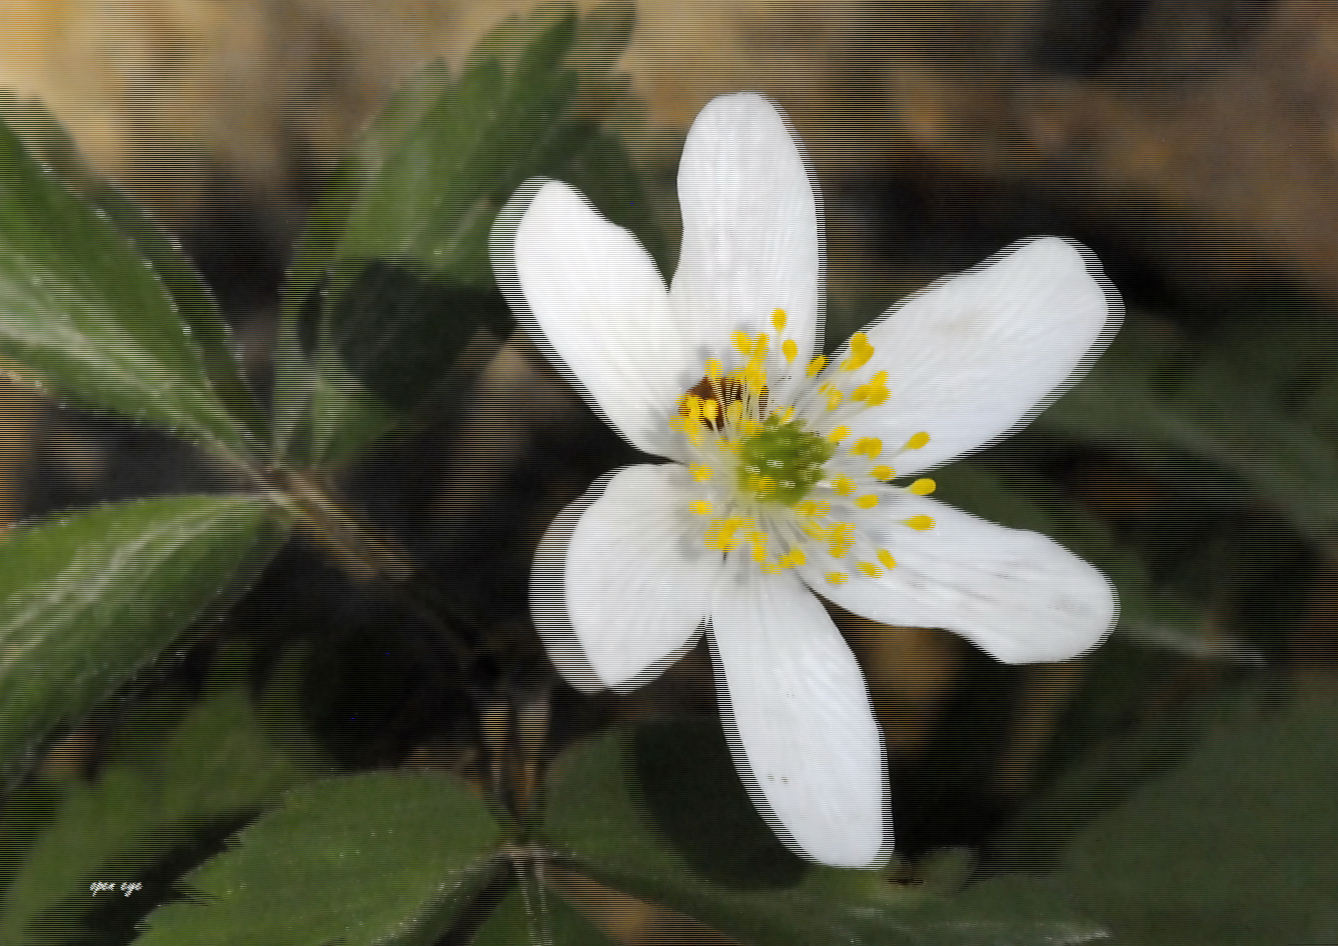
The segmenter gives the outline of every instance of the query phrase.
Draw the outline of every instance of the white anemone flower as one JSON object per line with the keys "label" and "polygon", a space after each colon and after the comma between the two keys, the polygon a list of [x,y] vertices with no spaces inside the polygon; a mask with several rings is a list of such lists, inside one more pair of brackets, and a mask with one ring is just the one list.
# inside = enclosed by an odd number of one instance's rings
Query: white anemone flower
{"label": "white anemone flower", "polygon": [[1120,303],[1090,253],[1060,238],[1028,240],[895,306],[856,335],[828,362],[817,352],[822,328],[824,253],[819,201],[787,119],[766,98],[747,93],[716,98],[701,112],[688,135],[677,176],[684,234],[678,269],[669,287],[642,246],[564,183],[540,179],[523,186],[493,227],[493,267],[511,305],[549,357],[609,425],[639,450],[672,462],[627,466],[604,478],[554,522],[540,547],[532,582],[533,615],[556,666],[579,689],[625,691],[655,676],[707,633],[715,662],[724,726],[740,773],[761,815],[796,854],[834,866],[866,866],[884,863],[892,848],[886,753],[860,668],[819,597],[879,623],[948,629],[1005,663],[1065,660],[1095,647],[1115,624],[1114,589],[1102,573],[1041,534],[998,527],[927,497],[935,484],[919,473],[998,441],[1027,422],[1098,356],[1119,325]]}

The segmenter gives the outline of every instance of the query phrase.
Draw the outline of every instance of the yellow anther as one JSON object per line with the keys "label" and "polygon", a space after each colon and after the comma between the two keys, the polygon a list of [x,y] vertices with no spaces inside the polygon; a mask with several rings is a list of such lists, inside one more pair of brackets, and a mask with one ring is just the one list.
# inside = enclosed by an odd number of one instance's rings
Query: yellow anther
{"label": "yellow anther", "polygon": [[860,332],[854,334],[850,341],[850,355],[843,361],[841,366],[843,371],[854,371],[864,366],[870,360],[874,353],[874,348],[868,341],[867,334]]}
{"label": "yellow anther", "polygon": [[873,437],[865,437],[858,440],[852,448],[851,452],[856,455],[862,455],[866,456],[870,459],[875,459],[881,454],[883,447],[881,439]]}
{"label": "yellow anther", "polygon": [[776,487],[776,483],[774,479],[768,476],[763,476],[758,479],[756,491],[762,494],[768,494],[775,491]]}
{"label": "yellow anther", "polygon": [[709,425],[715,426],[719,411],[719,406],[717,401],[711,399],[702,401],[702,412],[703,416]]}
{"label": "yellow anther", "polygon": [[828,554],[832,557],[839,560],[844,557],[849,550],[849,547],[841,544],[833,543],[828,550]]}
{"label": "yellow anther", "polygon": [[828,530],[818,523],[809,519],[801,525],[802,530],[810,537],[816,540],[826,540],[830,534]]}
{"label": "yellow anther", "polygon": [[755,362],[751,362],[742,370],[742,379],[752,392],[755,397],[759,396],[767,380],[767,373],[761,365]]}
{"label": "yellow anther", "polygon": [[753,358],[759,360],[763,358],[769,347],[770,341],[770,336],[766,333],[759,333],[756,338],[755,345],[753,351]]}
{"label": "yellow anther", "polygon": [[699,482],[704,482],[714,474],[714,470],[709,466],[702,464],[695,464],[690,467],[690,471],[695,480]]}
{"label": "yellow anther", "polygon": [[827,409],[830,413],[840,407],[844,400],[844,396],[842,392],[833,388],[827,395]]}
{"label": "yellow anther", "polygon": [[784,309],[778,308],[773,311],[771,319],[773,326],[778,333],[783,331],[787,322],[787,315]]}
{"label": "yellow anther", "polygon": [[832,487],[840,496],[849,496],[855,492],[856,487],[853,481],[848,476],[841,474],[832,479]]}
{"label": "yellow anther", "polygon": [[870,474],[873,478],[884,481],[891,479],[895,475],[895,471],[891,466],[885,465],[880,465],[872,469]]}
{"label": "yellow anther", "polygon": [[904,524],[913,529],[921,531],[929,530],[933,528],[935,523],[932,517],[925,515],[919,515],[908,518]]}
{"label": "yellow anther", "polygon": [[782,351],[787,362],[793,362],[797,356],[798,352],[798,347],[796,342],[792,339],[786,339],[782,345]]}
{"label": "yellow anther", "polygon": [[819,355],[811,360],[805,372],[809,378],[814,378],[822,371],[826,364],[826,357]]}
{"label": "yellow anther", "polygon": [[712,504],[703,500],[699,500],[691,503],[690,508],[693,513],[699,515],[708,515],[712,510]]}
{"label": "yellow anther", "polygon": [[711,358],[706,361],[706,375],[709,380],[713,382],[718,382],[723,374],[723,369],[721,364],[717,359]]}
{"label": "yellow anther", "polygon": [[800,502],[795,508],[802,516],[811,517],[820,517],[824,516],[829,512],[831,507],[829,503],[823,501],[810,499]]}
{"label": "yellow anther", "polygon": [[913,482],[908,488],[911,493],[922,496],[932,494],[936,488],[936,484],[934,480],[927,478],[921,478]]}
{"label": "yellow anther", "polygon": [[871,509],[877,506],[879,502],[879,498],[873,494],[866,494],[855,499],[855,505],[862,509]]}
{"label": "yellow anther", "polygon": [[881,574],[881,570],[874,564],[865,562],[861,562],[856,566],[861,573],[870,578],[876,578]]}
{"label": "yellow anther", "polygon": [[741,354],[746,356],[751,354],[752,348],[752,339],[747,333],[740,331],[735,331],[731,336],[731,340],[735,347]]}
{"label": "yellow anther", "polygon": [[904,449],[909,450],[917,450],[922,448],[930,442],[930,436],[925,432],[920,432],[913,435],[906,443]]}
{"label": "yellow anther", "polygon": [[834,444],[839,442],[847,437],[851,434],[850,428],[846,426],[841,426],[834,429],[827,434],[827,439]]}
{"label": "yellow anther", "polygon": [[842,573],[833,571],[828,573],[824,576],[827,581],[834,585],[839,585],[845,583],[849,577]]}
{"label": "yellow anther", "polygon": [[879,561],[886,569],[890,570],[896,567],[896,561],[892,555],[885,549],[879,549],[877,553],[877,557]]}
{"label": "yellow anther", "polygon": [[726,408],[726,419],[729,424],[736,427],[738,426],[744,410],[744,404],[740,401],[736,400],[730,402]]}
{"label": "yellow anther", "polygon": [[763,563],[767,561],[768,555],[766,548],[761,543],[754,543],[752,546],[752,556],[755,562],[759,563]]}
{"label": "yellow anther", "polygon": [[803,550],[797,547],[792,547],[791,551],[780,560],[781,565],[787,567],[796,567],[805,565],[807,561],[806,555]]}

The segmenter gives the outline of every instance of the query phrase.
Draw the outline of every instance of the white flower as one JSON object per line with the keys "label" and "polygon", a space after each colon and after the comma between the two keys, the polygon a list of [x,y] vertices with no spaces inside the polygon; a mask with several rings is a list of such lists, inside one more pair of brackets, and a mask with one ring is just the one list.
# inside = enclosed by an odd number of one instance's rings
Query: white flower
{"label": "white flower", "polygon": [[1090,255],[1060,238],[1032,239],[897,306],[853,338],[828,364],[814,355],[822,327],[823,244],[818,202],[799,149],[778,109],[757,94],[718,97],[701,112],[688,136],[677,177],[684,231],[679,268],[669,288],[640,244],[563,183],[535,180],[523,187],[493,228],[493,267],[513,307],[555,363],[613,429],[643,452],[674,461],[619,469],[557,519],[542,545],[533,576],[533,610],[555,665],[578,687],[624,690],[655,676],[708,631],[717,667],[723,719],[740,771],[761,813],[792,850],[818,861],[846,867],[880,863],[892,849],[885,753],[859,666],[816,594],[875,622],[951,629],[1004,662],[1064,660],[1092,648],[1111,630],[1117,609],[1112,586],[1101,573],[1042,535],[997,527],[926,497],[934,483],[917,474],[1005,437],[1037,413],[1096,356],[1119,325],[1119,304]]}

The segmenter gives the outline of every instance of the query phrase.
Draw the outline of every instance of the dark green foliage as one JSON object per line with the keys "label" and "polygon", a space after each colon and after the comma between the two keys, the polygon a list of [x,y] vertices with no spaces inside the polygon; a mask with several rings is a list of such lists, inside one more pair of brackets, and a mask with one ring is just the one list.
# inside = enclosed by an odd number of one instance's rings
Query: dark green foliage
{"label": "dark green foliage", "polygon": [[180,496],[113,505],[13,531],[0,542],[0,766],[12,771],[23,762],[26,753],[55,727],[80,717],[159,657],[210,607],[224,604],[262,569],[287,534],[268,503],[251,497]]}
{"label": "dark green foliage", "polygon": [[443,775],[382,772],[326,780],[295,791],[279,807],[242,832],[233,847],[184,878],[190,899],[162,906],[150,916],[136,946],[263,946],[431,946],[493,874],[502,833],[483,805],[460,781]]}

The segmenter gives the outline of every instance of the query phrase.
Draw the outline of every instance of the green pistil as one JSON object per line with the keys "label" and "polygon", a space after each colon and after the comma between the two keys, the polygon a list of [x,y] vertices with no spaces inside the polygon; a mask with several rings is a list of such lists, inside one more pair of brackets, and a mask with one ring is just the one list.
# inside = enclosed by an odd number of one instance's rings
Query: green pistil
{"label": "green pistil", "polygon": [[773,414],[757,432],[742,442],[739,454],[738,487],[761,501],[791,506],[802,500],[823,477],[824,466],[832,457],[836,447],[827,440],[806,429],[796,419],[781,423]]}

